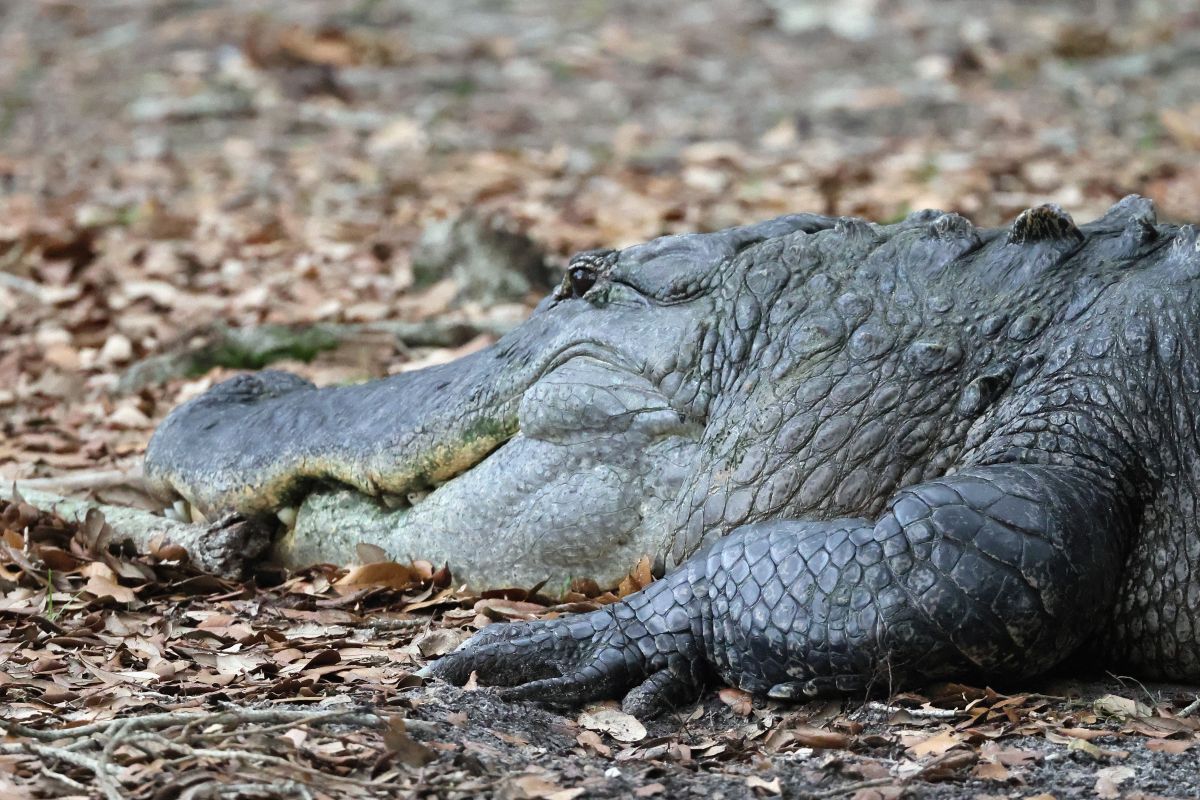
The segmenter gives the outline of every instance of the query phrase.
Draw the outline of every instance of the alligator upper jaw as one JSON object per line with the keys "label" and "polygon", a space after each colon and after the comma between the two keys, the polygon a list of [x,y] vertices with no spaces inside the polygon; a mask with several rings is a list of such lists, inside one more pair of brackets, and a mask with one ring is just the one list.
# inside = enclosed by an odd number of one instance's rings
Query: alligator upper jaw
{"label": "alligator upper jaw", "polygon": [[[427,473],[413,465],[402,466],[399,474],[415,476],[406,484],[397,479],[390,483],[385,491],[360,493],[377,501],[384,511],[399,512],[417,505],[481,464],[516,433],[515,428],[511,436],[460,442],[457,448],[450,445],[439,448],[436,458],[442,469],[427,479]],[[293,486],[270,494],[277,499],[271,503],[256,502],[253,514],[261,515],[271,511],[288,530],[294,527],[301,507],[312,492],[333,489],[340,485],[337,481],[320,481],[297,488]],[[164,516],[183,522],[205,523],[216,513],[211,508],[207,512],[176,492],[163,508]],[[328,464],[324,469],[332,474],[348,471],[345,465]]]}
{"label": "alligator upper jaw", "polygon": [[231,511],[247,516],[263,516],[294,505],[315,486],[341,485],[392,504],[416,497],[469,470],[517,432],[517,406],[522,391],[537,378],[539,364],[509,366],[488,349],[454,362],[360,385],[320,389],[293,376],[271,371],[236,377],[176,409],[156,432],[147,451],[145,472],[149,486],[183,516],[212,518]]}

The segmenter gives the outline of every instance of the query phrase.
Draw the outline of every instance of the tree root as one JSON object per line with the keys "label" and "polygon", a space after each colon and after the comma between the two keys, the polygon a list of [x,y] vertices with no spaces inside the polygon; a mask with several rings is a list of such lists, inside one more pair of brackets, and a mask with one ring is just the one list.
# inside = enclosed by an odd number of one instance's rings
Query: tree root
{"label": "tree root", "polygon": [[244,576],[246,565],[267,552],[271,543],[271,532],[263,523],[231,515],[208,524],[184,524],[143,510],[98,503],[94,501],[70,499],[51,493],[17,486],[9,496],[14,500],[22,500],[42,510],[52,512],[66,519],[83,521],[90,511],[100,511],[112,532],[111,543],[129,543],[140,553],[152,552],[165,545],[177,545],[186,551],[192,564],[206,572],[225,577],[239,579]]}
{"label": "tree root", "polygon": [[[167,754],[175,755],[162,766],[182,768],[199,760],[253,765],[274,777],[270,783],[212,783],[221,793],[237,795],[253,787],[276,787],[291,782],[290,777],[298,774],[320,783],[371,789],[386,789],[378,783],[332,774],[268,753],[230,746],[230,741],[247,736],[262,736],[283,729],[303,726],[316,727],[333,724],[356,728],[384,728],[389,719],[362,707],[342,710],[232,709],[212,713],[181,711],[126,717],[74,727],[37,728],[0,718],[0,732],[24,740],[0,746],[0,754],[38,756],[45,770],[68,787],[82,786],[79,781],[48,769],[50,765],[66,765],[88,771],[104,800],[119,800],[127,796],[118,761],[127,761],[135,751],[148,758],[161,759]],[[213,743],[226,746],[204,746]]]}
{"label": "tree root", "polygon": [[143,484],[140,458],[138,463],[127,469],[111,469],[74,471],[46,477],[21,480],[16,483],[17,490],[23,494],[32,491],[66,494],[78,492],[95,492],[117,488],[126,488],[142,493],[146,492]]}

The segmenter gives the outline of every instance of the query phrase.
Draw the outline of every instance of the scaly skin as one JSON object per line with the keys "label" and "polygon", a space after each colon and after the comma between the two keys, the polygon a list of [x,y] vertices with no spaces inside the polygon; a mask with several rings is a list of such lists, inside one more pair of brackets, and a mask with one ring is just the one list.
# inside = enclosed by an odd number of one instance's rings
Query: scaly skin
{"label": "scaly skin", "polygon": [[[264,457],[244,420],[261,433],[284,430],[283,449],[309,448],[306,464],[367,494],[410,487],[411,464],[458,455],[452,433],[485,418],[499,431],[517,431],[501,447],[396,522],[403,542],[409,522],[433,523],[453,566],[483,522],[523,546],[515,560],[542,568],[554,562],[557,530],[605,520],[596,548],[619,549],[621,536],[647,535],[668,574],[639,594],[589,615],[487,630],[431,670],[458,683],[474,672],[510,696],[567,702],[624,695],[631,710],[650,714],[688,699],[713,675],[755,693],[794,698],[947,676],[1030,676],[1080,652],[1148,677],[1200,681],[1200,533],[1195,522],[1200,469],[1196,413],[1200,405],[1200,257],[1195,228],[1157,224],[1148,201],[1131,196],[1082,229],[1054,206],[1026,211],[1009,230],[978,230],[957,215],[923,211],[894,226],[802,216],[700,237],[672,237],[623,252],[581,255],[566,283],[519,331],[442,376],[459,376],[449,394],[430,400],[431,379],[420,372],[373,391],[370,402],[394,403],[399,421],[383,424],[377,415],[352,430],[376,431],[368,459],[330,431],[329,416],[369,417],[369,403],[348,391],[304,389],[320,401],[247,403],[235,411],[218,396],[206,418],[184,406],[155,438],[146,469],[167,488],[219,508],[268,509],[306,479],[294,461]],[[257,461],[216,448],[197,456],[194,437],[215,427],[239,431]],[[377,466],[373,482],[349,480],[364,461]]]}

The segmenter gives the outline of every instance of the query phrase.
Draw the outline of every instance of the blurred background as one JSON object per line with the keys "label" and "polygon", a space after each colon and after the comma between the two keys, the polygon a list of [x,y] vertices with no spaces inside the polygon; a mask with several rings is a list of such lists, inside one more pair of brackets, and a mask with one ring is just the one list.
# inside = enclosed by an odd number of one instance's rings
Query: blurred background
{"label": "blurred background", "polygon": [[324,383],[355,380],[442,361],[485,345],[526,313],[574,250],[628,244],[668,232],[713,229],[800,210],[891,221],[924,206],[958,211],[983,224],[1002,224],[1030,205],[1052,200],[1085,220],[1130,191],[1152,196],[1166,219],[1200,221],[1200,11],[1192,0],[997,2],[745,0],[629,2],[529,0],[285,0],[273,1],[10,0],[0,5],[0,478],[24,478],[78,469],[132,466],[165,411],[237,369],[274,361]]}

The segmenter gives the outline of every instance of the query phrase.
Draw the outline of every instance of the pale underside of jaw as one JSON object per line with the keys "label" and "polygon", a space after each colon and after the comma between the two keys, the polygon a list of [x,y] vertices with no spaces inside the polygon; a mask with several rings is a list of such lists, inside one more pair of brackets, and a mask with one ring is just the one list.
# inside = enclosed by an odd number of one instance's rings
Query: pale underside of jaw
{"label": "pale underside of jaw", "polygon": [[616,436],[621,453],[609,452],[604,444],[567,446],[518,435],[474,468],[432,492],[416,505],[390,512],[377,501],[352,491],[315,493],[304,499],[294,527],[277,539],[274,554],[278,562],[296,565],[319,562],[342,563],[355,558],[360,543],[376,546],[399,562],[417,558],[448,565],[455,581],[477,588],[526,587],[548,581],[558,589],[574,578],[593,578],[602,586],[615,586],[641,558],[666,553],[662,540],[671,530],[670,512],[686,477],[692,472],[698,446],[692,437],[669,436],[631,446],[625,437]]}

